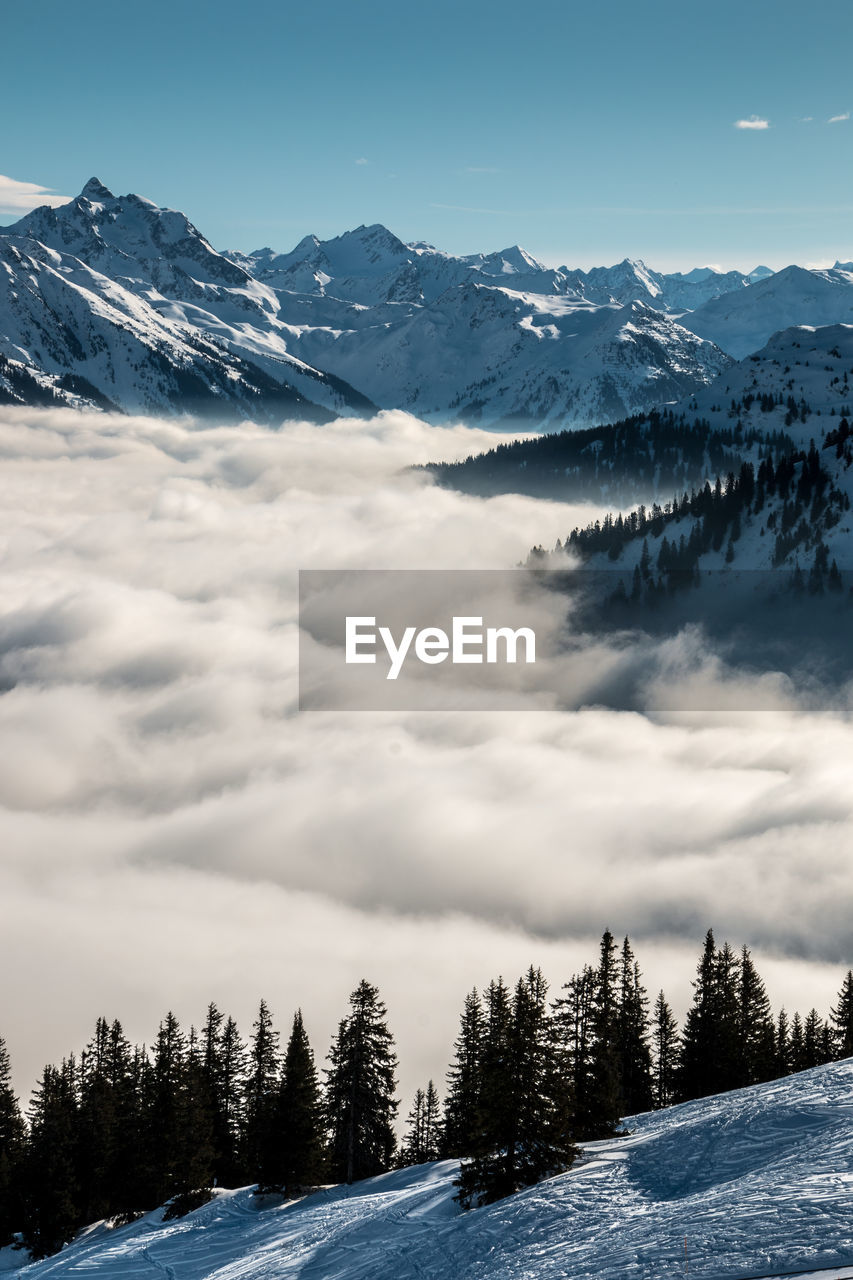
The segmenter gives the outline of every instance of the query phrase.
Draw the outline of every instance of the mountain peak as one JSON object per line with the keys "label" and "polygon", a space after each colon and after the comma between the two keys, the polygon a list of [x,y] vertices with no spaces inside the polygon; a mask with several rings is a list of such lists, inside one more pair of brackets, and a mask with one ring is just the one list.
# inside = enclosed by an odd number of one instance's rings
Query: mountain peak
{"label": "mountain peak", "polygon": [[[300,240],[298,244],[292,252],[295,254],[299,253],[306,254],[320,247],[320,241],[316,235],[312,234],[308,234]],[[274,251],[265,249],[260,251],[262,253],[269,253],[272,257]]]}
{"label": "mountain peak", "polygon": [[113,194],[97,177],[93,176],[88,181],[80,194],[82,198],[92,201],[101,201],[114,198]]}
{"label": "mountain peak", "polygon": [[501,250],[496,254],[490,256],[500,260],[505,264],[504,271],[508,265],[517,273],[526,274],[526,273],[546,270],[545,266],[518,244],[515,244]]}

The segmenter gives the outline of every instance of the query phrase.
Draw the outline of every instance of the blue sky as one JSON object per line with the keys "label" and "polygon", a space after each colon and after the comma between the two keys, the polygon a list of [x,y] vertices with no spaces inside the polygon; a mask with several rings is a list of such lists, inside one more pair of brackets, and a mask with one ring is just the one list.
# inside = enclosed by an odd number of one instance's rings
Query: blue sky
{"label": "blue sky", "polygon": [[[328,0],[324,3],[256,0],[151,0],[143,6],[46,0],[40,6],[8,6],[3,19],[4,63],[0,94],[5,124],[0,173],[71,197],[93,173],[118,193],[133,190],[185,211],[217,247],[288,249],[309,231],[325,238],[362,223],[383,222],[406,240],[424,239],[458,254],[519,243],[551,264],[587,266],[636,256],[667,270],[711,262],[742,268],[853,259],[853,77],[850,66],[853,9],[848,0],[732,0],[593,4],[585,1],[427,0],[418,5],[382,0]],[[0,183],[4,223],[26,196]],[[737,128],[734,123],[755,117],[768,128]]]}

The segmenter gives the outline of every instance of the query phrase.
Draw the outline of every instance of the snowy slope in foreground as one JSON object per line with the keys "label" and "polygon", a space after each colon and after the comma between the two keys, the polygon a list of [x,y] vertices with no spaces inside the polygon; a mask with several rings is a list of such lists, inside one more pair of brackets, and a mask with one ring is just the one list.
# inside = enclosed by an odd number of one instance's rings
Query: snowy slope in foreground
{"label": "snowy slope in foreground", "polygon": [[631,1120],[631,1136],[589,1146],[583,1163],[569,1173],[487,1208],[460,1215],[453,1201],[454,1162],[423,1166],[344,1188],[332,1188],[295,1204],[258,1210],[248,1191],[227,1192],[183,1221],[160,1225],[158,1212],[129,1227],[110,1232],[94,1231],[58,1256],[11,1275],[137,1280],[151,1280],[158,1272],[175,1280],[288,1277],[312,1280],[516,1280],[622,1280],[683,1275],[686,1236],[690,1277],[720,1280],[814,1269],[826,1276],[852,1275],[853,1245],[853,1059],[752,1088]]}

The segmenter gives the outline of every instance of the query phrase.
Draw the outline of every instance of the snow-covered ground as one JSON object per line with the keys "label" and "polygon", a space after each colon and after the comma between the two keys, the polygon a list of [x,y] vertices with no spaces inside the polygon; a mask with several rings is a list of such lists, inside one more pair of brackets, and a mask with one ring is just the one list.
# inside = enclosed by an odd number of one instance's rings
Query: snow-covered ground
{"label": "snow-covered ground", "polygon": [[590,1145],[574,1170],[492,1206],[461,1215],[453,1199],[454,1161],[421,1166],[347,1187],[332,1187],[296,1203],[259,1208],[249,1190],[220,1192],[214,1201],[181,1221],[161,1224],[159,1211],[114,1232],[95,1227],[59,1255],[19,1273],[35,1280],[43,1276],[106,1280],[150,1280],[158,1274],[174,1280],[253,1280],[270,1277],[330,1280],[643,1280],[687,1275],[712,1280],[805,1273],[825,1277],[853,1277],[853,1059],[778,1081],[635,1118],[626,1137]]}

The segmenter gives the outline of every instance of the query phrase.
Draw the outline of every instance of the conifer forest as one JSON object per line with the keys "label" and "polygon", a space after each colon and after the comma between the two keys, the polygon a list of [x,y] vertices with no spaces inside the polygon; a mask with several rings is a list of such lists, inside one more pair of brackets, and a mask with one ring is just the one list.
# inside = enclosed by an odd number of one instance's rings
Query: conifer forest
{"label": "conifer forest", "polygon": [[853,1054],[853,971],[845,974],[834,1007],[826,1013],[774,1011],[748,948],[719,944],[708,930],[692,983],[692,1000],[680,1027],[663,991],[651,998],[629,939],[603,933],[598,956],[554,991],[533,966],[512,985],[499,977],[465,996],[442,1097],[433,1079],[417,1089],[398,1141],[395,1043],[380,991],[367,980],[358,982],[320,1068],[298,1010],[284,1040],[264,999],[248,1037],[212,1002],[200,1027],[182,1028],[171,1011],[164,1016],[150,1045],[130,1045],[119,1021],[100,1018],[83,1050],[46,1067],[23,1109],[12,1088],[9,1053],[0,1039],[0,1246],[17,1241],[37,1259],[57,1251],[88,1223],[104,1219],[125,1223],[164,1203],[175,1218],[206,1202],[214,1186],[256,1185],[256,1195],[294,1197],[322,1184],[355,1181],[397,1168],[445,1158],[460,1159],[457,1197],[464,1209],[488,1203],[571,1167],[580,1143],[620,1133],[631,1115],[777,1078]]}

